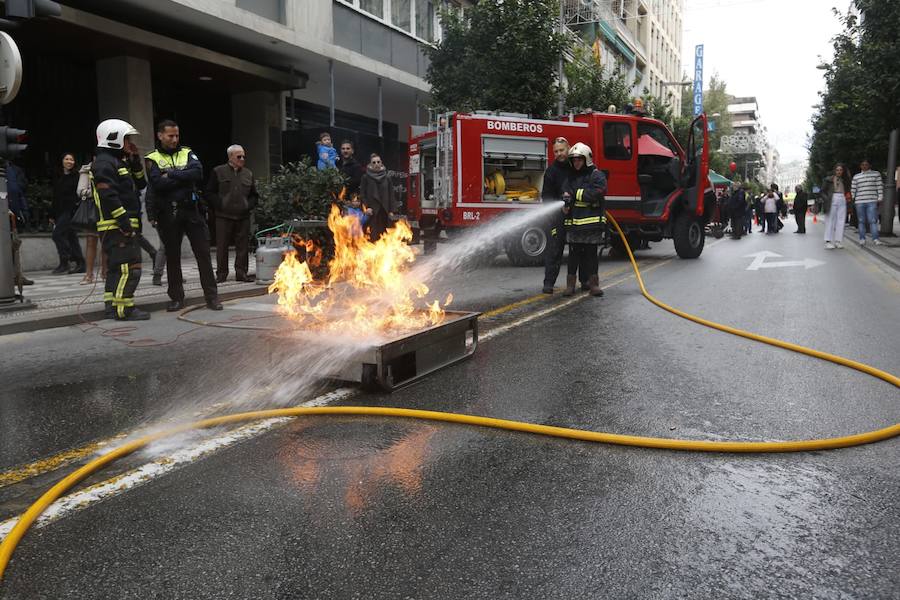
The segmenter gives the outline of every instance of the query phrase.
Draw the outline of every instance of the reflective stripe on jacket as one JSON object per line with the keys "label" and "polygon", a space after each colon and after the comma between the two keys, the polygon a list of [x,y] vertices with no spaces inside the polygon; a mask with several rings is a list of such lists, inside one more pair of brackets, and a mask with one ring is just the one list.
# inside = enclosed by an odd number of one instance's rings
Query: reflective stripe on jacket
{"label": "reflective stripe on jacket", "polygon": [[93,198],[98,211],[97,231],[139,229],[141,208],[138,193],[146,184],[142,170],[130,168],[122,159],[120,153],[99,147],[89,173]]}
{"label": "reflective stripe on jacket", "polygon": [[606,176],[593,165],[587,165],[579,171],[573,171],[569,178],[564,185],[564,191],[568,193],[574,201],[570,205],[571,209],[565,221],[566,227],[571,231],[589,231],[602,230],[606,224],[605,213],[605,195],[607,188]]}

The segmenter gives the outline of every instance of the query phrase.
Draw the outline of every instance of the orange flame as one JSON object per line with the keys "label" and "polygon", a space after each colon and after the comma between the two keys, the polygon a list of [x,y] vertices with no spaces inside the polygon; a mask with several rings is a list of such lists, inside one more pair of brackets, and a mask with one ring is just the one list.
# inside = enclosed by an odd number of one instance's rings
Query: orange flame
{"label": "orange flame", "polygon": [[[418,305],[417,300],[424,300],[430,291],[426,284],[411,278],[407,268],[415,261],[415,254],[408,244],[413,235],[407,223],[399,221],[374,243],[362,235],[359,222],[354,215],[342,215],[338,206],[333,206],[328,219],[328,226],[334,237],[334,257],[329,264],[329,273],[326,281],[316,281],[309,267],[316,267],[322,259],[322,252],[312,241],[295,238],[295,246],[306,250],[306,261],[295,250],[288,254],[277,271],[268,292],[277,292],[280,311],[289,318],[305,325],[332,331],[403,331],[439,324],[445,319],[445,313],[439,300]],[[453,299],[448,295],[445,306]]]}

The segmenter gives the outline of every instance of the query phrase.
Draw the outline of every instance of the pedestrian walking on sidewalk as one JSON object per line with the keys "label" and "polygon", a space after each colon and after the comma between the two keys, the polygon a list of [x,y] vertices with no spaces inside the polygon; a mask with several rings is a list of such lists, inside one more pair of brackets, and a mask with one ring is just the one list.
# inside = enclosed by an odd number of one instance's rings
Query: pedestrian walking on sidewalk
{"label": "pedestrian walking on sidewalk", "polygon": [[53,183],[54,192],[52,206],[53,217],[51,221],[53,228],[52,238],[57,249],[59,264],[51,273],[57,275],[72,273],[86,273],[85,259],[82,253],[77,233],[71,225],[72,217],[79,203],[77,188],[79,177],[74,154],[66,151],[61,158],[61,167]]}
{"label": "pedestrian walking on sidewalk", "polygon": [[579,142],[573,145],[569,151],[569,157],[572,168],[569,178],[564,185],[563,193],[566,210],[566,235],[569,248],[566,289],[563,295],[572,296],[579,277],[586,282],[591,296],[603,296],[603,290],[599,287],[598,260],[599,245],[602,240],[605,224],[605,196],[607,189],[606,175],[593,164],[591,147]]}
{"label": "pedestrian walking on sidewalk", "polygon": [[866,230],[868,225],[874,245],[883,245],[879,238],[878,221],[878,215],[883,196],[883,181],[880,173],[871,169],[871,163],[865,158],[860,165],[861,171],[852,177],[851,192],[858,219],[858,226],[859,244],[866,245]]}
{"label": "pedestrian walking on sidewalk", "polygon": [[732,231],[731,235],[732,239],[741,239],[744,231],[746,219],[747,207],[746,191],[742,186],[736,185],[728,202],[728,212],[730,216]]}
{"label": "pedestrian walking on sidewalk", "polygon": [[181,262],[181,249],[183,238],[187,236],[197,263],[206,306],[213,310],[223,310],[218,298],[217,287],[212,268],[208,231],[199,197],[196,190],[203,180],[202,165],[196,155],[190,148],[180,145],[180,131],[176,122],[169,120],[162,120],[157,127],[157,149],[146,156],[148,177],[154,212],[150,220],[160,232],[166,254],[168,281],[168,294],[171,300],[166,310],[172,312],[183,309],[185,296]]}
{"label": "pedestrian walking on sidewalk", "polygon": [[[564,204],[549,216],[545,228],[545,233],[547,237],[547,247],[544,257],[544,276],[542,292],[546,294],[552,294],[560,270],[562,257],[566,243]],[[562,201],[563,196],[563,187],[568,179],[572,169],[568,159],[569,144],[565,137],[559,137],[554,140],[553,148],[554,162],[545,170],[541,193],[542,202]]]}
{"label": "pedestrian walking on sidewalk", "polygon": [[847,206],[851,197],[851,181],[844,165],[839,162],[834,169],[833,174],[826,176],[821,185],[821,196],[823,200],[822,209],[826,216],[824,239],[826,249],[843,248],[842,242],[847,211]]}
{"label": "pedestrian walking on sidewalk", "polygon": [[805,223],[808,201],[808,196],[801,186],[797,185],[795,188],[795,196],[792,209],[797,226],[795,233],[805,234]]}
{"label": "pedestrian walking on sidewalk", "polygon": [[259,197],[255,185],[253,174],[245,165],[246,158],[244,149],[239,145],[232,145],[226,150],[228,162],[213,169],[206,188],[206,199],[216,210],[216,278],[218,283],[226,281],[228,272],[229,252],[229,244],[233,241],[235,248],[235,280],[240,281],[252,281],[252,276],[248,275],[249,259],[250,215],[257,205]]}
{"label": "pedestrian walking on sidewalk", "polygon": [[778,199],[774,190],[771,187],[766,193],[762,201],[763,205],[764,215],[768,234],[778,234],[778,229],[777,223],[778,217]]}
{"label": "pedestrian walking on sidewalk", "polygon": [[108,255],[108,269],[104,297],[107,318],[130,321],[150,319],[149,313],[135,307],[134,294],[141,276],[141,251],[137,241],[141,225],[139,217],[141,208],[137,191],[146,185],[143,168],[138,150],[131,138],[139,133],[132,125],[120,119],[111,119],[101,122],[97,129],[98,145],[91,168],[91,175],[98,212],[97,232],[102,236],[103,246]]}

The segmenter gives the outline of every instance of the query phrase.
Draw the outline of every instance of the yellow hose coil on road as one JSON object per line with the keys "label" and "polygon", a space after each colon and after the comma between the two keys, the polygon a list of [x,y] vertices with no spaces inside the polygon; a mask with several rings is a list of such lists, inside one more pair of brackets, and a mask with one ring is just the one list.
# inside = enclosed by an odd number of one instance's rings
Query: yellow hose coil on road
{"label": "yellow hose coil on road", "polygon": [[[142,448],[153,441],[188,430],[209,428],[246,421],[270,418],[323,415],[397,417],[472,425],[586,441],[648,448],[708,452],[745,453],[789,452],[826,450],[868,444],[900,435],[900,423],[870,432],[840,437],[799,441],[755,442],[684,440],[605,433],[461,414],[422,410],[382,407],[327,406],[323,407],[298,407],[248,412],[207,419],[148,435],[124,445],[90,462],[66,477],[41,496],[20,518],[16,525],[0,545],[0,581],[17,545],[28,529],[44,510],[71,488],[87,477],[109,464]],[[622,239],[642,293],[650,302],[678,316],[708,327],[852,368],[900,387],[900,377],[856,361],[713,322],[676,309],[658,300],[647,292],[635,260],[623,232],[613,217],[606,213]]]}

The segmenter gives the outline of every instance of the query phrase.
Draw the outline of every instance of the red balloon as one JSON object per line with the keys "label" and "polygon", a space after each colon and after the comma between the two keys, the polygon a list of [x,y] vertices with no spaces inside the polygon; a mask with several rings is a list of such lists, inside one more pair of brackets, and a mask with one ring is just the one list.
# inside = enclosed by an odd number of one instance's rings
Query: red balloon
{"label": "red balloon", "polygon": [[736,171],[737,167],[737,165],[734,161],[729,164],[729,168],[732,173]]}

